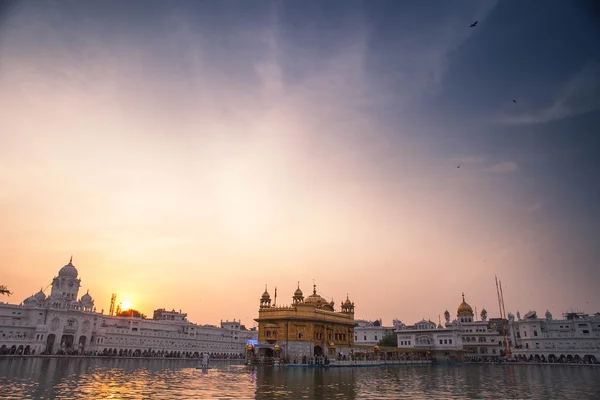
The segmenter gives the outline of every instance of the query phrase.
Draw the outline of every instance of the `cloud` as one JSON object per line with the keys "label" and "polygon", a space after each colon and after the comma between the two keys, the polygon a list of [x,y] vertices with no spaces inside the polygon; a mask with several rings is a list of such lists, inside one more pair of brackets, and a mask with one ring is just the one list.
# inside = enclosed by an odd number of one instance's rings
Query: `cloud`
{"label": "cloud", "polygon": [[514,162],[510,161],[504,161],[497,163],[490,166],[488,170],[491,172],[500,174],[509,173],[516,171],[518,169],[518,165]]}
{"label": "cloud", "polygon": [[571,117],[600,109],[600,63],[596,62],[590,62],[581,69],[578,73],[565,83],[555,98],[550,105],[542,108],[515,113],[506,113],[500,116],[499,122],[509,125],[526,125],[550,122]]}

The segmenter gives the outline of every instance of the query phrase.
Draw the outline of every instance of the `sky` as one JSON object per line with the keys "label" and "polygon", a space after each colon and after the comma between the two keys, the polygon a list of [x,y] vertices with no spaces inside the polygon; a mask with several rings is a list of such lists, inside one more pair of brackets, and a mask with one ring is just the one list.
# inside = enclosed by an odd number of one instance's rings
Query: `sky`
{"label": "sky", "polygon": [[557,316],[568,310],[600,312],[600,237],[599,188],[600,64],[598,8],[585,1],[476,1],[446,2],[354,1],[92,1],[6,2],[0,14],[0,281],[14,292],[9,301],[17,303],[48,285],[71,255],[82,281],[81,296],[88,288],[99,310],[108,310],[111,292],[149,316],[155,308],[182,309],[193,322],[216,324],[222,319],[238,319],[252,327],[265,284],[280,304],[289,304],[298,281],[306,296],[315,282],[318,293],[338,304],[348,296],[356,305],[356,318],[413,323],[423,318],[437,320],[447,308],[454,316],[463,292],[468,303],[492,317],[499,316],[494,275],[502,280],[506,312],[550,311]]}

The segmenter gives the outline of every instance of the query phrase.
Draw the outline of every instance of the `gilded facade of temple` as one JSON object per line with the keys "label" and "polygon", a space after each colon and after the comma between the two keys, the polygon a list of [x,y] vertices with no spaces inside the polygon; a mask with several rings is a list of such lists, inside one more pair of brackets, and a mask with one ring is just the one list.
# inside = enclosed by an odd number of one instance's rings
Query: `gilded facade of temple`
{"label": "gilded facade of temple", "polygon": [[259,316],[256,320],[259,326],[258,341],[255,351],[259,354],[271,357],[276,351],[278,356],[290,359],[306,357],[323,356],[331,357],[343,349],[347,349],[353,346],[354,338],[354,303],[347,298],[341,305],[340,311],[336,311],[334,301],[329,302],[317,294],[316,285],[313,286],[313,294],[305,299],[298,285],[298,289],[294,292],[291,305],[281,306],[271,305],[271,298],[266,288],[260,300]]}

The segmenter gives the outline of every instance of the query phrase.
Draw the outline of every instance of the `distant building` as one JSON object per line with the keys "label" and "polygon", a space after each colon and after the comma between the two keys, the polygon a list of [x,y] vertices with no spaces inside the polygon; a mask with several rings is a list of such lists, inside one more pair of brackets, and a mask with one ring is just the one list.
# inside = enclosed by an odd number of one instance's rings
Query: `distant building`
{"label": "distant building", "polygon": [[91,355],[177,357],[197,357],[201,353],[208,353],[214,356],[243,356],[245,346],[248,340],[257,339],[257,332],[242,329],[239,321],[219,327],[206,325],[198,325],[187,321],[187,313],[159,309],[154,311],[154,319],[112,316],[97,312],[91,295],[87,292],[78,300],[78,294],[81,283],[76,269],[71,259],[52,280],[52,286],[49,297],[42,290],[24,300],[21,305],[0,303],[0,354],[83,354]]}
{"label": "distant building", "polygon": [[167,311],[163,308],[164,309],[158,309],[154,311],[153,316],[153,320],[175,321],[182,322],[187,322],[187,313],[176,312],[175,310]]}
{"label": "distant building", "polygon": [[395,334],[396,326],[390,326],[388,327],[382,326],[382,320],[377,320],[373,322],[361,320],[356,322],[355,321],[354,336],[354,341],[355,345],[360,345],[375,346],[386,336]]}
{"label": "distant building", "polygon": [[597,363],[600,359],[600,312],[593,315],[575,312],[565,313],[561,320],[554,320],[551,313],[547,311],[544,318],[538,318],[536,311],[530,311],[522,319],[516,320],[510,314],[511,332],[516,344],[512,350],[513,355],[522,359],[534,361],[545,360],[551,362],[590,362]]}
{"label": "distant building", "polygon": [[411,326],[400,326],[396,331],[399,348],[414,349],[420,349],[429,352],[435,356],[437,360],[480,360],[496,359],[501,356],[502,342],[502,337],[498,331],[491,328],[487,318],[487,312],[484,307],[481,313],[481,320],[477,321],[471,307],[465,300],[463,295],[462,303],[458,306],[456,319],[450,321],[450,313],[446,310],[444,314],[445,318],[445,326],[426,320],[422,320]]}
{"label": "distant building", "polygon": [[313,286],[313,293],[305,299],[299,285],[293,296],[291,305],[280,306],[271,305],[271,298],[266,288],[260,300],[259,316],[256,320],[258,324],[258,344],[254,349],[255,354],[266,357],[281,356],[292,360],[296,358],[300,360],[304,357],[326,356],[333,357],[339,352],[352,347],[354,340],[354,303],[347,298],[341,305],[340,311],[336,311],[334,301],[329,302],[318,294],[315,286]]}

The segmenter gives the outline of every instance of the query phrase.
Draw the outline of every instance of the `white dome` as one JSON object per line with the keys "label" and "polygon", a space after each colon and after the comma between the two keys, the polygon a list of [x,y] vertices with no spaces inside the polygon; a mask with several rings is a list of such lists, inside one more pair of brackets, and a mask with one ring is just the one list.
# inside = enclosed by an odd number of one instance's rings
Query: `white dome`
{"label": "white dome", "polygon": [[59,270],[59,274],[57,274],[61,277],[73,278],[77,278],[78,274],[77,270],[72,263],[72,256],[70,262]]}
{"label": "white dome", "polygon": [[35,297],[38,301],[42,301],[46,299],[46,295],[43,292],[41,288],[40,291],[34,295]]}
{"label": "white dome", "polygon": [[35,296],[33,295],[25,299],[23,303],[27,305],[28,304],[36,304],[38,302]]}
{"label": "white dome", "polygon": [[81,297],[81,302],[84,303],[91,303],[93,300],[91,295],[89,295],[89,291]]}

